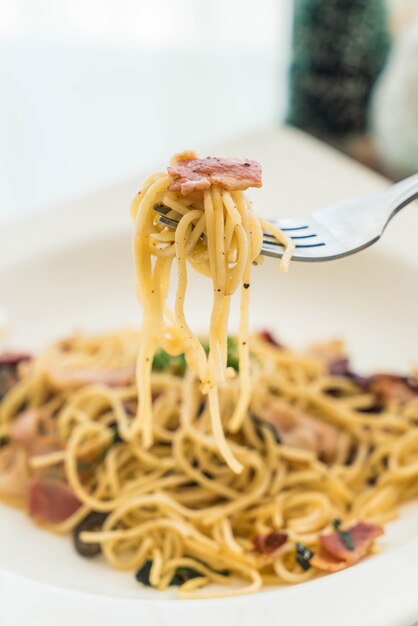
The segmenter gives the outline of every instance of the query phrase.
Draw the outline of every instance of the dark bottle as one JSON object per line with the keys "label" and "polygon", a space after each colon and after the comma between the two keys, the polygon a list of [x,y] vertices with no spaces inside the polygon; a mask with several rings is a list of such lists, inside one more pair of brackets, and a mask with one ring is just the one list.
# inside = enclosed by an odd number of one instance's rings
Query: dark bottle
{"label": "dark bottle", "polygon": [[294,0],[294,12],[292,54],[289,81],[290,92],[287,122],[327,141],[337,144],[364,133],[368,124],[368,105],[372,87],[385,63],[390,46],[385,0]]}

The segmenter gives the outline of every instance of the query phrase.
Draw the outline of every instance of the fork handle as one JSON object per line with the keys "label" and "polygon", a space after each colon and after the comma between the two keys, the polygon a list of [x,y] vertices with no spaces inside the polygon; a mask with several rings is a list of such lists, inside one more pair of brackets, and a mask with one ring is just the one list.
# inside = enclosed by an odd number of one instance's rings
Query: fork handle
{"label": "fork handle", "polygon": [[418,173],[397,183],[390,188],[387,193],[392,197],[392,207],[395,211],[399,210],[414,200],[418,198]]}

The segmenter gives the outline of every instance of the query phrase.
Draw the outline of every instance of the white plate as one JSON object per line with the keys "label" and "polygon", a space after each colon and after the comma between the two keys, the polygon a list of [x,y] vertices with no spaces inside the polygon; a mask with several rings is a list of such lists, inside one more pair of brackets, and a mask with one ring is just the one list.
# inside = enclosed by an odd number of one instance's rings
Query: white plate
{"label": "white plate", "polygon": [[[252,626],[256,623],[296,625],[409,625],[418,618],[418,541],[415,537],[418,523],[418,506],[413,504],[403,509],[401,518],[390,526],[381,543],[382,553],[346,571],[298,586],[266,591],[251,597],[209,601],[176,601],[171,594],[161,595],[136,585],[132,575],[116,573],[102,563],[83,560],[73,552],[70,541],[42,532],[20,513],[0,506],[0,624],[42,626],[83,624],[102,626],[106,624],[184,625],[235,624]],[[138,322],[138,311],[133,292],[132,264],[130,257],[130,226],[127,214],[128,203],[142,178],[60,208],[3,225],[0,234],[0,305],[7,313],[11,325],[4,345],[34,348],[77,327],[92,331]],[[388,231],[383,242],[353,258],[322,265],[294,264],[288,276],[278,275],[273,261],[254,271],[252,290],[252,326],[273,328],[285,342],[299,346],[312,339],[343,335],[348,341],[357,369],[386,368],[405,370],[418,360],[417,330],[418,302],[418,256],[414,259],[406,245],[396,247],[393,237],[411,237],[410,232],[418,227],[417,215],[412,209]],[[218,148],[220,154],[244,154],[261,160],[265,171],[265,188],[253,195],[261,214],[301,212],[348,194],[370,192],[381,188],[385,182],[335,153],[293,131],[259,133]],[[190,316],[198,328],[204,328],[209,292],[204,279],[193,277],[190,282],[191,299]]]}

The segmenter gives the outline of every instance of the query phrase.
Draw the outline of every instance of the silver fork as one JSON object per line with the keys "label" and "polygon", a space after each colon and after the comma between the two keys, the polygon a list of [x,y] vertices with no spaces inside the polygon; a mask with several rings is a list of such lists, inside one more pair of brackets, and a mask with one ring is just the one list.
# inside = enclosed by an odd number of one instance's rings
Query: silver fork
{"label": "silver fork", "polygon": [[[292,260],[309,262],[333,260],[353,254],[371,245],[380,239],[387,225],[397,212],[418,197],[418,173],[392,186],[387,190],[378,194],[345,200],[319,209],[303,217],[285,218],[269,221],[283,230],[294,240],[296,247]],[[283,255],[284,249],[272,236],[265,232],[261,251],[261,255],[279,258]],[[160,203],[153,207],[160,214],[159,221],[172,228],[176,228],[178,220],[167,215],[171,210]]]}

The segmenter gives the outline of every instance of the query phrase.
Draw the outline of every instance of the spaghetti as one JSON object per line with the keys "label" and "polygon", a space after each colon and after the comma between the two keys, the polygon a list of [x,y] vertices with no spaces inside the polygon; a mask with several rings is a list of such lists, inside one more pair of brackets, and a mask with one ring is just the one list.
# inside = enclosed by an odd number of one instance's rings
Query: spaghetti
{"label": "spaghetti", "polygon": [[[151,380],[153,404],[153,444],[146,450],[137,439],[124,438],[137,410],[137,391],[134,380],[134,355],[142,339],[131,330],[92,338],[76,336],[51,347],[32,360],[20,363],[16,381],[0,404],[0,425],[3,447],[0,451],[0,492],[3,498],[13,495],[16,504],[26,504],[33,518],[55,532],[76,534],[79,552],[88,556],[101,551],[111,566],[118,570],[136,571],[139,580],[161,590],[178,583],[180,597],[206,597],[258,591],[262,586],[297,583],[352,562],[342,559],[327,559],[320,542],[335,535],[335,520],[340,520],[354,542],[353,562],[358,558],[356,535],[364,526],[373,532],[396,515],[400,504],[418,495],[418,396],[414,381],[383,375],[361,380],[339,366],[345,362],[328,347],[300,354],[273,344],[269,334],[252,335],[249,340],[252,384],[250,407],[238,432],[226,435],[229,448],[244,470],[238,474],[225,464],[212,431],[209,401],[195,373],[166,354],[164,360],[155,359]],[[220,411],[226,422],[232,417],[241,392],[237,378],[228,378],[219,390]],[[41,489],[42,507],[35,495]],[[63,485],[67,490],[63,513]],[[128,374],[122,385],[121,371]]]}
{"label": "spaghetti", "polygon": [[[291,241],[283,232],[253,214],[249,201],[241,190],[251,185],[261,186],[261,170],[257,163],[247,160],[198,159],[196,154],[189,152],[174,156],[168,175],[161,173],[151,175],[131,204],[131,212],[135,226],[133,246],[137,278],[137,292],[144,311],[143,335],[137,363],[137,381],[139,396],[138,414],[132,425],[131,438],[141,431],[143,444],[147,449],[152,443],[152,418],[151,371],[153,358],[157,349],[162,348],[171,355],[184,354],[189,367],[200,380],[202,392],[207,393],[213,433],[222,456],[233,471],[239,474],[244,468],[232,453],[224,436],[219,403],[219,387],[232,372],[227,369],[227,331],[231,296],[240,288],[240,324],[239,328],[240,396],[228,426],[231,432],[239,431],[250,402],[250,370],[248,340],[248,315],[251,264],[259,261],[263,235],[262,226],[287,247],[281,263],[281,269],[286,271],[293,248]],[[186,319],[184,305],[187,283],[187,260],[200,273],[211,278],[213,286],[213,305],[210,323],[208,357],[198,338],[191,329]],[[173,259],[177,262],[178,281],[174,313],[168,309],[166,303],[170,272]],[[179,223],[175,232],[159,222],[158,216],[153,209],[155,205],[163,205],[170,216],[178,216]]]}

